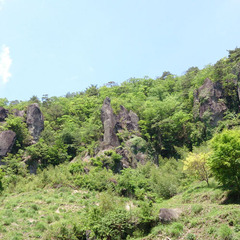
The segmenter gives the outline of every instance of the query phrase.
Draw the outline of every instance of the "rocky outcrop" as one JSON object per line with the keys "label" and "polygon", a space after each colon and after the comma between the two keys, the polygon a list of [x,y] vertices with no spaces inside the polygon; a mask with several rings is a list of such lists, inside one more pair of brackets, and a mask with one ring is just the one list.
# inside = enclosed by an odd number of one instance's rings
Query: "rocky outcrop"
{"label": "rocky outcrop", "polygon": [[[121,154],[122,158],[117,168],[117,172],[124,168],[133,167],[133,168],[137,167],[137,163],[146,163],[146,157],[145,150],[142,146],[146,146],[146,142],[140,137],[139,125],[138,124],[139,119],[137,115],[133,112],[127,110],[124,106],[120,106],[120,110],[118,116],[114,115],[113,110],[110,103],[110,99],[107,97],[104,101],[101,111],[101,119],[103,124],[104,130],[104,134],[103,141],[101,144],[100,151],[97,156],[104,154],[104,151],[108,149],[115,149],[116,153]],[[125,136],[123,137],[118,137],[118,134]],[[120,145],[120,142],[124,142]]]}
{"label": "rocky outcrop", "polygon": [[7,153],[11,152],[11,151],[16,139],[16,133],[10,130],[5,131],[1,132],[0,133],[0,160],[3,156],[4,158],[7,154]]}
{"label": "rocky outcrop", "polygon": [[7,115],[8,112],[5,108],[1,107],[0,108],[0,122],[5,121],[5,118],[7,118],[8,114]]}
{"label": "rocky outcrop", "polygon": [[123,129],[130,131],[128,132],[133,132],[133,131],[137,133],[139,132],[139,128],[138,123],[139,120],[138,115],[131,111],[128,111],[125,107],[121,105],[120,107],[120,111],[117,117],[116,118],[116,127],[117,131],[125,130]]}
{"label": "rocky outcrop", "polygon": [[146,155],[146,146],[147,144],[145,140],[138,136],[134,135],[133,137],[128,140],[124,143],[124,146],[122,146],[117,149],[116,148],[116,152],[122,156],[121,162],[121,166],[122,168],[126,168],[130,167],[132,168],[136,168],[138,163],[144,164],[145,163],[146,163],[147,156]]}
{"label": "rocky outcrop", "polygon": [[224,102],[223,95],[224,97],[223,90],[221,84],[217,82],[213,82],[208,78],[207,78],[202,86],[197,89],[194,94],[194,116],[195,118],[199,117],[202,121],[206,119],[206,118],[210,118],[210,123],[212,126],[216,126],[218,122],[218,121],[223,120],[222,119],[227,108],[226,104]]}
{"label": "rocky outcrop", "polygon": [[101,111],[101,119],[103,124],[104,130],[104,135],[102,145],[102,149],[106,149],[119,146],[119,141],[116,134],[116,127],[115,129],[116,122],[116,118],[113,112],[113,110],[110,103],[110,98],[107,97],[104,101],[103,104]]}
{"label": "rocky outcrop", "polygon": [[44,121],[43,116],[39,107],[38,104],[34,103],[29,106],[27,110],[27,117],[26,122],[30,133],[33,138],[33,143],[36,143],[38,140],[42,131],[44,130]]}
{"label": "rocky outcrop", "polygon": [[17,109],[13,109],[13,112],[14,116],[24,118],[25,112],[24,110],[21,111]]}

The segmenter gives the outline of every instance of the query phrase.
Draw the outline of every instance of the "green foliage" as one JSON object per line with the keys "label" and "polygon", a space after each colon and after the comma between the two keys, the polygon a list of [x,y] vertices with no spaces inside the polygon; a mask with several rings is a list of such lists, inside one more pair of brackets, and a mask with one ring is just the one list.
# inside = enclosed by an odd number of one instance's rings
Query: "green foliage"
{"label": "green foliage", "polygon": [[48,239],[59,240],[70,240],[68,239],[75,240],[81,240],[85,239],[85,232],[84,228],[80,225],[74,222],[68,222],[64,221],[64,222],[57,223],[52,225],[48,231],[45,234],[43,239],[48,240]]}
{"label": "green foliage", "polygon": [[0,191],[2,191],[3,190],[2,179],[4,176],[5,175],[1,168],[0,169]]}
{"label": "green foliage", "polygon": [[111,170],[104,169],[100,170],[97,168],[92,168],[88,174],[76,175],[75,178],[75,184],[80,187],[90,189],[88,190],[92,190],[103,191],[109,189],[114,189],[115,187],[115,178]]}
{"label": "green foliage", "polygon": [[213,151],[209,163],[210,167],[216,179],[225,186],[232,189],[240,191],[240,131],[238,128],[233,130],[226,130],[219,134],[214,137],[211,142],[211,146]]}
{"label": "green foliage", "polygon": [[49,165],[57,165],[64,162],[69,160],[72,157],[68,155],[68,154],[66,145],[59,141],[56,141],[56,143],[52,145],[47,145],[44,141],[40,139],[41,140],[37,143],[27,148],[27,154],[31,157],[30,161],[40,161],[41,165],[39,166],[43,167],[47,167]]}
{"label": "green foliage", "polygon": [[182,164],[174,159],[170,159],[167,161],[163,159],[160,163],[160,164],[159,168],[154,167],[151,173],[151,178],[150,185],[151,183],[151,188],[158,196],[159,197],[167,199],[173,196],[177,193],[179,185],[180,185],[182,177],[183,177],[182,172]]}
{"label": "green foliage", "polygon": [[186,237],[186,240],[196,240],[196,238],[195,234],[191,233],[188,233]]}
{"label": "green foliage", "polygon": [[82,163],[83,162],[73,162],[75,163],[71,163],[69,166],[69,172],[72,174],[80,174],[84,172],[84,167]]}
{"label": "green foliage", "polygon": [[14,131],[16,134],[16,140],[15,144],[13,148],[13,152],[15,153],[20,149],[25,147],[30,144],[31,137],[27,128],[27,126],[26,124],[21,117],[15,117],[11,115],[6,119],[6,123],[5,127],[6,129]]}

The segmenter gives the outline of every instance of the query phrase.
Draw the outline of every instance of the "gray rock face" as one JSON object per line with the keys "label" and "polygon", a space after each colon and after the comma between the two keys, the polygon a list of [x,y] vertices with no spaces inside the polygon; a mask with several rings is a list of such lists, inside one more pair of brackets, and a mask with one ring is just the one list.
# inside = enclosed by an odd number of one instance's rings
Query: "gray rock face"
{"label": "gray rock face", "polygon": [[[107,97],[104,101],[101,111],[101,118],[104,128],[104,136],[101,148],[100,154],[107,149],[113,149],[117,147],[116,152],[123,157],[119,164],[118,171],[124,168],[130,167],[135,168],[139,162],[144,164],[146,161],[146,155],[144,151],[141,147],[144,140],[140,137],[140,133],[138,123],[139,119],[137,115],[133,112],[127,110],[124,106],[120,106],[120,112],[116,117],[114,114],[110,103],[110,99]],[[129,131],[129,136],[125,140],[124,147],[120,146],[120,141],[117,136],[117,133],[121,133],[126,131]]]}
{"label": "gray rock face", "polygon": [[119,131],[123,129],[125,129],[131,132],[136,131],[134,132],[139,132],[139,128],[138,123],[139,119],[137,115],[133,112],[131,111],[129,112],[124,106],[120,106],[120,110],[119,114],[116,118],[116,125],[117,131]]}
{"label": "gray rock face", "polygon": [[116,121],[115,116],[113,112],[113,110],[110,103],[110,98],[107,97],[104,101],[101,111],[101,119],[104,127],[104,131],[103,144],[102,149],[106,149],[111,147],[115,147],[119,146],[119,142],[116,133],[116,127],[115,129]]}
{"label": "gray rock face", "polygon": [[7,115],[7,110],[5,108],[1,107],[0,108],[0,122],[5,121],[5,118],[7,118],[8,114]]}
{"label": "gray rock face", "polygon": [[0,133],[0,158],[4,157],[11,151],[16,139],[16,133],[10,130],[5,131],[1,132]]}
{"label": "gray rock face", "polygon": [[216,83],[207,78],[202,86],[197,89],[194,94],[194,100],[195,118],[198,117],[203,121],[207,114],[209,114],[211,118],[211,122],[210,120],[211,125],[216,126],[218,122],[219,121],[223,119],[224,113],[227,109],[227,107],[225,103],[224,102],[223,96],[223,92],[221,84],[216,82]]}
{"label": "gray rock face", "polygon": [[22,117],[23,119],[25,112],[24,110],[21,111],[17,109],[13,109],[13,112],[14,116],[18,117]]}
{"label": "gray rock face", "polygon": [[178,219],[181,213],[181,210],[179,209],[172,209],[162,208],[161,210],[160,208],[159,219],[162,222],[168,222],[173,221]]}
{"label": "gray rock face", "polygon": [[26,122],[30,133],[33,138],[33,143],[36,143],[38,140],[42,131],[44,130],[44,121],[43,116],[39,108],[38,104],[34,103],[29,106],[27,112],[27,117]]}

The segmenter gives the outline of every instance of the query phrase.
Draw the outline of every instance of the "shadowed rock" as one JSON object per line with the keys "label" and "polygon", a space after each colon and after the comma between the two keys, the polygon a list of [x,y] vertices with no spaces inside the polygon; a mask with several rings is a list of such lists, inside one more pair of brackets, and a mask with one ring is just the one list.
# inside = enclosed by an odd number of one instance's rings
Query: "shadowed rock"
{"label": "shadowed rock", "polygon": [[0,160],[3,156],[4,158],[7,154],[7,153],[11,152],[11,151],[16,139],[16,133],[10,130],[5,131],[1,132],[0,133]]}
{"label": "shadowed rock", "polygon": [[224,113],[227,109],[227,107],[225,103],[224,104],[223,94],[223,90],[221,84],[216,82],[212,82],[211,80],[207,78],[202,86],[197,89],[194,94],[194,118],[199,117],[201,121],[202,119],[203,121],[205,117],[209,117],[206,115],[210,115],[210,122],[212,126],[216,126],[218,122],[219,121],[223,119]]}
{"label": "shadowed rock", "polygon": [[5,121],[5,118],[7,118],[8,114],[7,115],[8,112],[5,108],[1,107],[0,108],[0,122]]}
{"label": "shadowed rock", "polygon": [[26,122],[30,133],[33,138],[33,143],[36,143],[38,140],[42,131],[44,130],[44,121],[43,116],[40,109],[39,108],[38,104],[34,103],[29,106],[27,112],[27,118]]}
{"label": "shadowed rock", "polygon": [[22,117],[23,119],[25,112],[24,110],[21,111],[17,109],[13,109],[13,112],[14,116],[18,117]]}
{"label": "shadowed rock", "polygon": [[[138,123],[139,119],[137,115],[133,112],[127,110],[124,106],[120,106],[120,110],[117,116],[114,115],[113,110],[110,103],[110,98],[107,97],[104,101],[101,111],[101,119],[103,124],[104,130],[104,134],[103,141],[101,144],[100,152],[97,154],[99,155],[103,154],[104,151],[108,149],[115,149],[115,151],[123,157],[116,168],[117,173],[124,168],[131,167],[136,168],[138,163],[146,163],[146,157],[145,150],[141,146],[144,140],[140,137],[140,133]],[[118,138],[117,133],[123,133],[124,138]],[[120,146],[120,141],[125,141],[124,146]]]}
{"label": "shadowed rock", "polygon": [[139,128],[138,123],[139,120],[138,115],[131,111],[129,112],[125,107],[121,105],[119,114],[116,118],[116,127],[117,131],[119,131],[123,129],[125,129],[131,132],[139,132]]}
{"label": "shadowed rock", "polygon": [[114,113],[110,103],[110,98],[106,97],[106,98],[103,103],[103,105],[101,111],[101,119],[103,124],[104,130],[104,134],[102,146],[102,149],[106,149],[108,148],[115,147],[119,146],[119,142],[116,133],[116,127],[115,129],[116,122]]}

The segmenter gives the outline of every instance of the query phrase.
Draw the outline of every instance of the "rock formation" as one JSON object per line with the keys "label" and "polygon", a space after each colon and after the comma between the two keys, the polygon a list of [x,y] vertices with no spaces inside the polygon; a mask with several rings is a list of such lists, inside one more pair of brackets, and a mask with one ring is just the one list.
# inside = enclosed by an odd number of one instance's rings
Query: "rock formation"
{"label": "rock formation", "polygon": [[33,138],[33,143],[36,143],[38,140],[42,131],[43,131],[44,127],[44,121],[43,116],[39,107],[38,104],[34,103],[29,106],[27,112],[27,117],[26,122],[30,133]]}
{"label": "rock formation", "polygon": [[16,139],[16,135],[13,131],[9,130],[1,132],[0,133],[0,160],[3,156],[4,157],[11,151]]}
{"label": "rock formation", "polygon": [[[120,112],[116,117],[114,114],[110,103],[110,99],[107,97],[104,101],[101,111],[101,118],[104,128],[104,134],[103,141],[101,145],[101,150],[98,154],[98,156],[102,155],[106,149],[115,149],[117,153],[121,155],[122,159],[120,162],[118,171],[124,168],[131,167],[136,168],[138,162],[143,163],[146,161],[146,155],[144,151],[140,146],[147,143],[140,137],[140,133],[138,123],[139,119],[137,115],[133,112],[127,110],[124,106],[120,106]],[[126,133],[127,130],[127,134],[125,139],[118,138],[117,133]],[[120,146],[120,142],[124,141],[123,146]]]}
{"label": "rock formation", "polygon": [[116,133],[116,127],[115,129],[116,122],[116,118],[113,112],[113,110],[110,103],[110,98],[107,97],[104,101],[103,104],[101,111],[101,119],[103,124],[104,130],[104,134],[102,146],[102,149],[106,149],[108,148],[115,147],[119,146],[119,142]]}
{"label": "rock formation", "polygon": [[5,108],[1,107],[0,108],[0,122],[5,121],[5,118],[7,118],[8,114],[7,115],[7,110]]}
{"label": "rock formation", "polygon": [[18,117],[22,117],[23,119],[25,112],[24,110],[21,111],[17,109],[13,109],[13,112],[14,116]]}
{"label": "rock formation", "polygon": [[131,132],[139,132],[139,128],[138,123],[139,120],[138,115],[131,111],[129,112],[125,107],[121,105],[119,114],[116,118],[116,127],[117,131],[119,131],[123,129],[125,129]]}
{"label": "rock formation", "polygon": [[202,121],[208,114],[210,118],[210,122],[212,126],[216,126],[218,122],[219,121],[223,119],[224,113],[227,109],[227,107],[225,103],[224,102],[223,96],[223,92],[221,84],[217,82],[213,82],[209,79],[207,78],[202,86],[197,89],[194,94],[194,111],[195,109],[194,118],[199,117]]}

